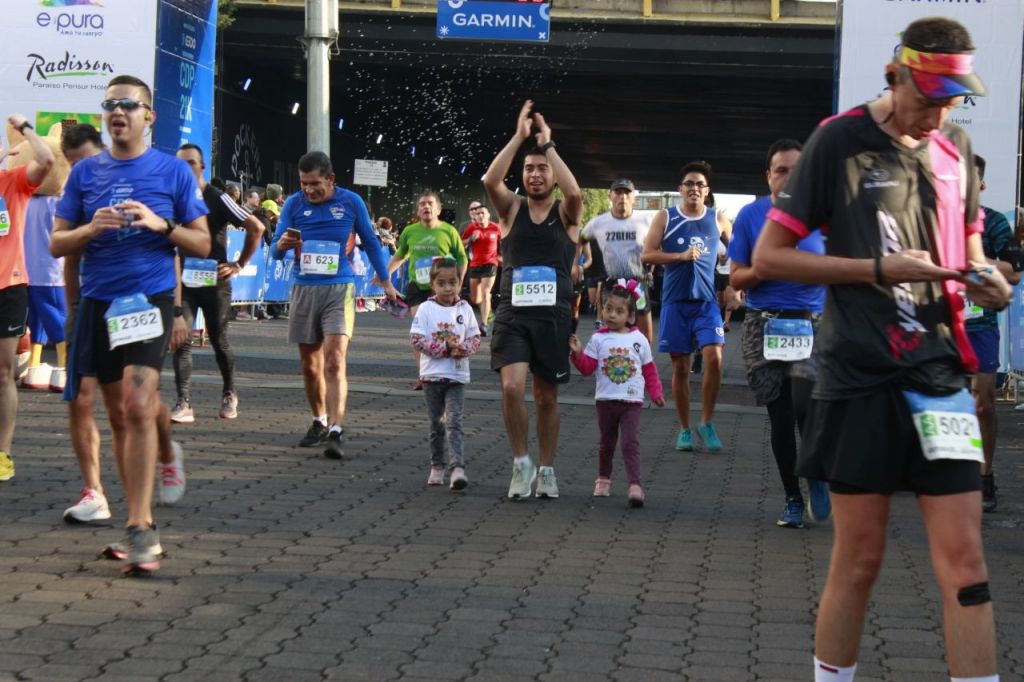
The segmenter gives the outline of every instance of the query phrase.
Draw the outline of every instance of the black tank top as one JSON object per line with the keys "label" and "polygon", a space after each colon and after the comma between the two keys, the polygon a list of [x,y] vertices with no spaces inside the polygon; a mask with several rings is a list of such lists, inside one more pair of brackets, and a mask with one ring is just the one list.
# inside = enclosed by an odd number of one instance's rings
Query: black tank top
{"label": "black tank top", "polygon": [[575,254],[576,245],[567,233],[559,212],[560,200],[556,200],[543,222],[539,225],[531,220],[527,199],[522,196],[518,213],[508,235],[500,243],[503,261],[500,294],[503,301],[511,301],[512,292],[513,270],[521,266],[549,266],[556,272],[556,294],[558,299],[567,301],[572,299],[571,265]]}

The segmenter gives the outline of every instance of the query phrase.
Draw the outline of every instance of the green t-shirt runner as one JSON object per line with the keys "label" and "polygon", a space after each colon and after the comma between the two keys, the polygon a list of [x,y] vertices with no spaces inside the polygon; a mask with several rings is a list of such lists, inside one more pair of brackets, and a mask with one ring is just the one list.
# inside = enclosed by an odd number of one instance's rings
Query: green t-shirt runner
{"label": "green t-shirt runner", "polygon": [[465,266],[468,259],[462,240],[457,230],[450,224],[443,222],[432,228],[426,227],[420,221],[406,226],[400,236],[394,258],[401,260],[407,258],[409,281],[414,283],[422,290],[426,291],[430,289],[430,280],[429,276],[431,265],[434,259],[445,256],[452,256],[460,266]]}

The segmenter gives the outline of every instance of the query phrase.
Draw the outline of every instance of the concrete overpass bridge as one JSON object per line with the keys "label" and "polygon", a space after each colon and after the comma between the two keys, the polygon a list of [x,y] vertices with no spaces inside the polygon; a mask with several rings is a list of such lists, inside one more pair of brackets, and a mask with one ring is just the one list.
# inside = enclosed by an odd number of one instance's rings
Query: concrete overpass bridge
{"label": "concrete overpass bridge", "polygon": [[[341,3],[339,51],[331,66],[332,153],[344,184],[351,181],[352,158],[388,159],[392,186],[373,192],[374,209],[401,216],[412,211],[412,195],[422,187],[444,188],[451,204],[480,193],[479,178],[497,150],[508,140],[520,102],[531,97],[551,124],[561,152],[584,186],[605,187],[614,177],[629,176],[643,189],[673,189],[681,164],[702,157],[714,168],[713,187],[720,192],[764,192],[764,152],[771,141],[782,136],[805,138],[820,119],[831,113],[835,3],[783,0],[554,0],[551,41],[543,45],[439,40],[435,38],[435,0],[372,0]],[[217,171],[232,179],[245,172],[253,184],[295,184],[294,162],[305,149],[303,52],[296,38],[303,33],[303,0],[239,0],[235,24],[222,33]]]}

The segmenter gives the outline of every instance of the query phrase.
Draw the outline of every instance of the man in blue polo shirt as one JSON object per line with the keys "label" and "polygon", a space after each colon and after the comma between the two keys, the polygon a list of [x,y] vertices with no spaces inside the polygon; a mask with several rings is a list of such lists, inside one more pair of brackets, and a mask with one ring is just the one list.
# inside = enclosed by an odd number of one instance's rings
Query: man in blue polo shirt
{"label": "man in blue polo shirt", "polygon": [[[808,285],[778,280],[762,280],[756,277],[751,266],[753,250],[771,208],[800,157],[801,143],[792,139],[780,139],[770,146],[767,156],[766,177],[771,193],[740,209],[733,227],[733,237],[728,251],[731,262],[730,284],[736,290],[747,290],[747,313],[744,319],[742,346],[748,382],[759,404],[767,406],[770,422],[770,441],[786,496],[786,505],[776,524],[781,527],[803,528],[804,502],[795,470],[797,452],[796,429],[801,426],[808,406],[816,374],[816,362],[812,353],[815,328],[824,306],[825,288],[820,285]],[[825,520],[831,512],[827,486],[823,481],[808,481],[811,517],[816,520]],[[816,231],[798,243],[797,248],[820,255],[824,253],[824,244],[820,232]]]}
{"label": "man in blue polo shirt", "polygon": [[343,454],[343,430],[347,391],[346,360],[349,341],[353,331],[355,307],[353,291],[355,276],[343,249],[354,228],[389,299],[393,302],[397,294],[388,277],[388,251],[382,247],[371,222],[365,204],[357,194],[335,185],[335,176],[330,158],[324,152],[309,152],[300,158],[298,164],[301,192],[289,197],[283,206],[271,247],[271,256],[282,260],[287,252],[294,249],[298,274],[290,296],[289,342],[299,344],[305,391],[314,419],[299,446],[312,447],[323,444],[325,457],[340,459]]}

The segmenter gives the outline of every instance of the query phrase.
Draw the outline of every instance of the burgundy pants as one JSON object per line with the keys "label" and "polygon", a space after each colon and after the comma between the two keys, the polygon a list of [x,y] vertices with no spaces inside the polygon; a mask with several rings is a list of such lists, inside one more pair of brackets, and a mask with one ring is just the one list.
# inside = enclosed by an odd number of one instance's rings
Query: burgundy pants
{"label": "burgundy pants", "polygon": [[623,401],[601,400],[596,402],[598,423],[600,434],[599,457],[599,477],[611,478],[616,444],[621,434],[621,447],[628,478],[630,484],[641,484],[642,473],[640,461],[639,436],[638,430],[642,404]]}

